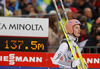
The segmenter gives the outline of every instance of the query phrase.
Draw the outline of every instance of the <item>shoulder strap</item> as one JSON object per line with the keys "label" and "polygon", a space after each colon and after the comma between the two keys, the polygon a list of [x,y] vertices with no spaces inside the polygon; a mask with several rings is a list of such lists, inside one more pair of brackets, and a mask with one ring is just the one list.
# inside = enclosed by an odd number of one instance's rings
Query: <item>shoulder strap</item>
{"label": "shoulder strap", "polygon": [[61,42],[61,43],[66,42],[68,46],[68,50],[70,50],[69,44],[68,43],[66,39],[63,39]]}

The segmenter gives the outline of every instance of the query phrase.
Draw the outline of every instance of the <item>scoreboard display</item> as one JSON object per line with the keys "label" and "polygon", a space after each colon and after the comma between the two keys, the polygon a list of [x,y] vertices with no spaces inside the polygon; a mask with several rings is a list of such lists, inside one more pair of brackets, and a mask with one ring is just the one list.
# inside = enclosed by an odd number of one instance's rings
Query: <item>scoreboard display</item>
{"label": "scoreboard display", "polygon": [[48,51],[47,47],[48,49],[48,19],[36,18],[15,18],[9,17],[11,18],[7,17],[0,17],[0,51],[18,51],[22,52],[20,51],[25,52],[23,51],[28,52],[46,52]]}
{"label": "scoreboard display", "polygon": [[0,51],[20,51],[33,52],[47,52],[47,44],[48,46],[47,38],[43,38],[31,37],[0,37]]}

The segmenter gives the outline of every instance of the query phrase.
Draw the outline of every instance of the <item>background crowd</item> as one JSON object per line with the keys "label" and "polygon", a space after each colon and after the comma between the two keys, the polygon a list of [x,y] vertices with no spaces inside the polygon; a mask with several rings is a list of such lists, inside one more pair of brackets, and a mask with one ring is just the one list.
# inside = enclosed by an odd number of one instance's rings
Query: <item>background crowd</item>
{"label": "background crowd", "polygon": [[[96,53],[96,51],[99,53],[100,53],[100,48],[99,50],[100,42],[100,0],[63,0],[63,2],[65,9],[67,15],[69,20],[75,18],[73,19],[78,19],[81,23],[81,36],[79,37],[79,41],[78,43],[80,47],[91,47],[91,46],[94,48],[90,49],[83,49],[83,52],[86,53]],[[52,0],[6,0],[6,16],[14,16],[29,15],[29,17],[34,18],[49,18],[49,46],[56,47],[58,47],[60,43],[60,42],[64,37],[64,35],[60,26],[58,22],[55,8],[53,3]],[[60,0],[56,0],[58,9],[59,9],[62,19],[64,23],[65,25],[66,23],[66,21],[63,15],[61,5],[59,1]],[[56,50],[55,48],[51,48],[50,47],[49,52],[55,52]],[[44,15],[36,16],[33,15],[37,15],[35,14],[44,14]],[[95,48],[95,47],[98,47],[97,51]],[[45,15],[46,14],[50,14],[50,15],[46,16],[48,15]],[[51,15],[52,14],[53,14],[55,15]],[[30,16],[31,15],[33,16]]]}

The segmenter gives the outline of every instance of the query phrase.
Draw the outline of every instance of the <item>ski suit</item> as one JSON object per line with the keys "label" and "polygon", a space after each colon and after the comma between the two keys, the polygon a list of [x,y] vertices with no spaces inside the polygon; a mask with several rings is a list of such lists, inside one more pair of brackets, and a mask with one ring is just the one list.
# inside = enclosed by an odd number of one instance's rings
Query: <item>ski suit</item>
{"label": "ski suit", "polygon": [[[66,39],[63,39],[61,42],[59,49],[57,51],[52,59],[51,59],[53,64],[59,65],[61,68],[66,69],[73,69],[72,64],[73,59],[74,60],[70,49],[68,43]],[[70,35],[68,35],[68,36],[71,41],[71,46],[73,47],[73,51],[76,52],[75,47],[75,46],[79,46],[76,44],[76,39],[74,38]],[[60,59],[63,58],[62,60]]]}

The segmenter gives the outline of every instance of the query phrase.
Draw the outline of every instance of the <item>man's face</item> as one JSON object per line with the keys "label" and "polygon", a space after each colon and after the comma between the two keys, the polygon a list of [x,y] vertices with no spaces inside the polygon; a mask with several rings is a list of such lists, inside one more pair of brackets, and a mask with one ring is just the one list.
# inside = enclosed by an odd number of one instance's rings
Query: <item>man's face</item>
{"label": "man's face", "polygon": [[92,12],[90,8],[86,8],[85,11],[84,15],[88,18],[92,18]]}
{"label": "man's face", "polygon": [[83,29],[82,28],[80,33],[82,34],[80,35],[85,35],[86,33],[86,28]]}
{"label": "man's face", "polygon": [[69,20],[72,19],[72,12],[68,11],[67,14]]}
{"label": "man's face", "polygon": [[29,12],[30,12],[30,10],[32,7],[31,3],[30,5],[29,5],[24,9]]}
{"label": "man's face", "polygon": [[96,38],[99,42],[100,40],[100,35],[97,35]]}
{"label": "man's face", "polygon": [[80,35],[81,28],[80,30],[80,25],[75,25],[73,28],[73,32],[75,36],[79,37]]}

